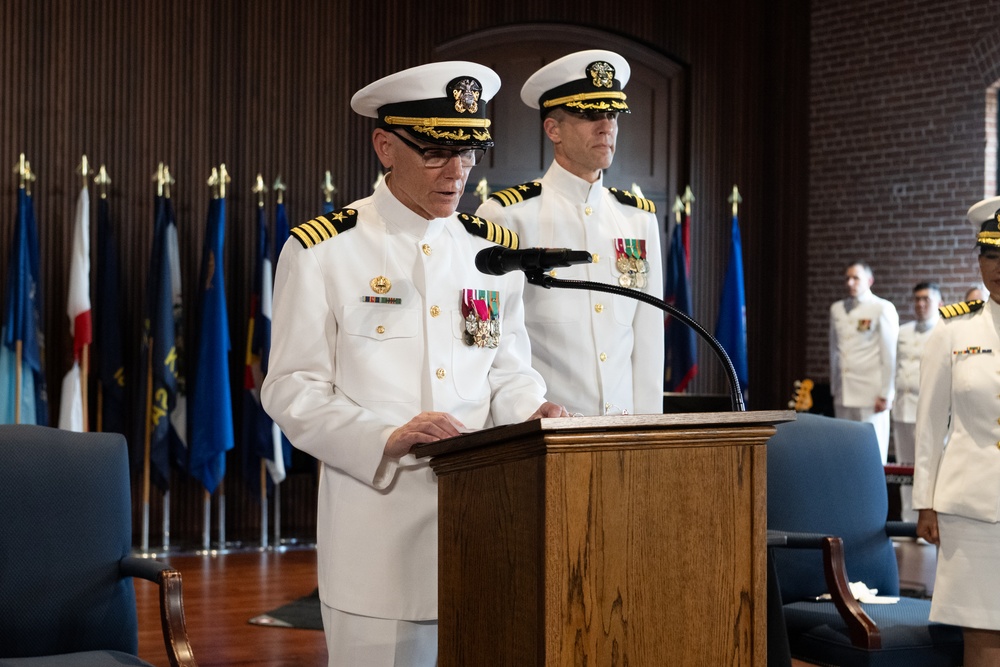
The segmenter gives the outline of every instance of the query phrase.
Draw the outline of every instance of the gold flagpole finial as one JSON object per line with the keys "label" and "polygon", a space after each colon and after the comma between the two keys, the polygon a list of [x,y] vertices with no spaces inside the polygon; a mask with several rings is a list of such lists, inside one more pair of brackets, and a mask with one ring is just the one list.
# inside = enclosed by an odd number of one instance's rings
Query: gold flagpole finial
{"label": "gold flagpole finial", "polygon": [[337,193],[338,189],[332,182],[331,172],[327,170],[323,181],[321,184],[321,190],[323,194],[325,203],[333,203],[333,195]]}
{"label": "gold flagpole finial", "polygon": [[258,195],[258,207],[263,208],[264,206],[264,195],[267,191],[262,175],[258,173],[254,184],[250,190]]}
{"label": "gold flagpole finial", "polygon": [[742,202],[742,198],[740,194],[736,185],[734,184],[731,196],[727,199],[732,205],[732,213],[735,217],[738,213],[738,205]]}
{"label": "gold flagpole finial", "polygon": [[684,204],[685,208],[685,214],[690,216],[691,212],[692,205],[695,200],[693,193],[689,184],[686,188],[681,200]]}
{"label": "gold flagpole finial", "polygon": [[175,179],[171,175],[169,166],[164,165],[163,172],[163,196],[168,200],[171,196],[171,185],[175,183]]}
{"label": "gold flagpole finial", "polygon": [[31,184],[38,178],[31,168],[30,161],[25,160],[24,165],[24,177],[26,194],[30,196],[31,192]]}
{"label": "gold flagpole finial", "polygon": [[641,188],[637,183],[633,182],[631,186],[631,192],[638,198],[645,198]]}
{"label": "gold flagpole finial", "polygon": [[101,200],[107,198],[107,188],[111,185],[111,180],[104,164],[100,165],[98,173],[93,179],[95,184],[99,186]]}
{"label": "gold flagpole finial", "polygon": [[675,202],[672,208],[672,210],[675,215],[675,221],[680,224],[681,221],[681,215],[685,210],[685,205],[682,200],[681,196],[675,196]]}
{"label": "gold flagpole finial", "polygon": [[89,177],[93,172],[88,161],[87,155],[83,153],[80,165],[76,168],[76,172],[82,175],[82,187],[87,190],[88,184]]}
{"label": "gold flagpole finial", "polygon": [[479,182],[474,192],[478,196],[480,197],[482,203],[486,203],[487,200],[490,194],[490,191],[487,179],[484,176]]}
{"label": "gold flagpole finial", "polygon": [[19,179],[19,187],[25,189],[27,177],[27,164],[24,153],[20,153],[19,160],[14,169],[14,173],[18,175]]}
{"label": "gold flagpole finial", "polygon": [[152,181],[156,184],[156,194],[158,197],[162,197],[164,193],[164,166],[163,162],[160,162],[152,177]]}
{"label": "gold flagpole finial", "polygon": [[218,185],[219,187],[219,198],[225,199],[226,195],[226,184],[230,182],[231,179],[224,163],[220,164],[218,173],[219,177]]}
{"label": "gold flagpole finial", "polygon": [[212,167],[211,174],[207,181],[208,186],[212,189],[212,194],[213,198],[219,198],[219,175],[217,167]]}
{"label": "gold flagpole finial", "polygon": [[272,190],[277,193],[276,196],[276,203],[280,204],[283,203],[283,194],[286,189],[285,185],[281,179],[281,176],[279,172],[272,186]]}

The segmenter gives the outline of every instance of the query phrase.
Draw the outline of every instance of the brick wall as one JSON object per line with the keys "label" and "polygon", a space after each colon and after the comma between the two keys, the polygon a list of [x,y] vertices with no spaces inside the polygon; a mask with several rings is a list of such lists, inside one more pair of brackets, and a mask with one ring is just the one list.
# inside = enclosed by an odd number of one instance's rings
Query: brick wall
{"label": "brick wall", "polygon": [[874,292],[894,302],[903,322],[913,319],[909,293],[920,280],[939,280],[946,301],[961,299],[968,284],[978,279],[973,229],[964,216],[971,204],[996,192],[996,159],[986,154],[996,151],[996,82],[1000,75],[1000,3],[996,0],[816,0],[812,2],[810,86],[810,156],[807,375],[822,383],[828,380],[828,307],[844,295],[843,270],[855,257],[870,262],[875,274]]}

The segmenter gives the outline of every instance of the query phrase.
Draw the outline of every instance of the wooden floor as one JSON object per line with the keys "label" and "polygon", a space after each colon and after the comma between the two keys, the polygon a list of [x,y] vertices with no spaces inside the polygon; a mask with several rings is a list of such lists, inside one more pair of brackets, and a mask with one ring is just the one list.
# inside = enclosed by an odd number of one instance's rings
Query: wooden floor
{"label": "wooden floor", "polygon": [[[211,556],[194,555],[158,557],[182,572],[187,627],[196,659],[201,667],[322,667],[326,665],[326,650],[323,632],[251,625],[248,619],[311,593],[316,587],[316,553],[309,548],[284,551],[230,553]],[[140,657],[156,665],[167,666],[158,613],[157,587],[147,582],[135,581],[140,629]],[[904,587],[924,587],[928,593],[932,591],[937,550],[931,545],[912,542],[896,543],[901,582]],[[803,662],[793,661],[795,667],[806,666]]]}
{"label": "wooden floor", "polygon": [[[186,624],[196,660],[201,667],[321,667],[326,665],[326,647],[323,631],[259,626],[248,624],[250,618],[292,601],[313,591],[316,586],[316,553],[310,549],[298,549],[282,552],[244,552],[210,556],[194,555],[157,557],[180,571],[182,575]],[[139,614],[139,657],[159,666],[168,666],[158,614],[158,589],[154,584],[136,579],[135,584]]]}

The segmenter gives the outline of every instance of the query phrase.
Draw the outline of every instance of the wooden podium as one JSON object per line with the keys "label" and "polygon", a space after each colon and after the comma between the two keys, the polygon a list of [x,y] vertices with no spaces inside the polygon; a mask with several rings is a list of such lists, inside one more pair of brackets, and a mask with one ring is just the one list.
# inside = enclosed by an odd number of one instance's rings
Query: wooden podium
{"label": "wooden podium", "polygon": [[795,419],[792,411],[766,411],[546,419],[490,429],[417,447],[417,456],[429,456],[439,479],[439,667],[626,666],[636,667],[766,665],[766,443],[778,423]]}

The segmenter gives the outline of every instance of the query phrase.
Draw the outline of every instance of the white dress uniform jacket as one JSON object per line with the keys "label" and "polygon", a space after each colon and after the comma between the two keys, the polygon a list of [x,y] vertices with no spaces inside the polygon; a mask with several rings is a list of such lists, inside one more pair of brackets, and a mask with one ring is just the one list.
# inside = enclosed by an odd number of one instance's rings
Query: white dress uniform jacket
{"label": "white dress uniform jacket", "polygon": [[972,313],[942,319],[934,329],[926,346],[921,366],[920,393],[917,414],[913,505],[915,509],[933,509],[939,512],[994,523],[1000,519],[1000,335],[1000,307],[989,299],[982,308]]}
{"label": "white dress uniform jacket", "polygon": [[[607,413],[652,414],[662,413],[664,360],[663,311],[634,299],[593,291],[542,288],[530,285],[525,290],[526,321],[532,343],[532,364],[546,380],[549,400],[565,406],[568,411],[597,416]],[[556,278],[592,281],[619,285],[615,244],[617,239],[643,239],[649,268],[645,292],[660,299],[664,295],[659,230],[655,214],[622,203],[603,185],[602,178],[592,184],[575,176],[554,162],[540,180],[541,194],[504,207],[493,198],[484,203],[476,214],[518,232],[521,247],[563,247],[588,251],[599,260],[592,264],[558,268]]]}
{"label": "white dress uniform jacket", "polygon": [[897,347],[895,386],[895,397],[892,409],[892,421],[915,424],[919,391],[920,363],[923,349],[938,319],[936,316],[926,322],[920,323],[913,321],[900,325]]}
{"label": "white dress uniform jacket", "polygon": [[[262,404],[295,446],[322,461],[318,508],[318,576],[320,597],[327,606],[355,614],[400,620],[428,620],[437,618],[437,481],[426,460],[407,455],[398,460],[382,456],[389,434],[422,411],[448,411],[470,429],[526,420],[544,401],[544,382],[530,366],[530,348],[523,321],[523,275],[487,276],[474,269],[475,253],[493,244],[468,232],[456,215],[427,221],[408,209],[383,184],[370,196],[342,211],[356,211],[357,225],[307,248],[293,237],[285,244],[277,264],[269,370],[262,387]],[[465,289],[498,291],[501,330],[498,348],[469,346],[463,339],[462,294]],[[369,282],[380,276],[390,279],[392,288],[380,297]]]}
{"label": "white dress uniform jacket", "polygon": [[891,302],[868,292],[860,297],[849,313],[846,307],[847,300],[836,301],[830,308],[830,358],[831,392],[846,408],[872,408],[877,398],[884,397],[891,408],[895,392],[895,371],[896,347],[899,328],[897,311]]}

